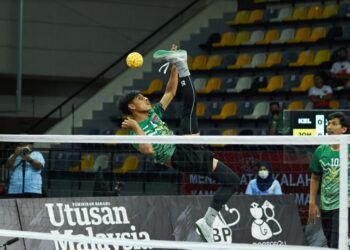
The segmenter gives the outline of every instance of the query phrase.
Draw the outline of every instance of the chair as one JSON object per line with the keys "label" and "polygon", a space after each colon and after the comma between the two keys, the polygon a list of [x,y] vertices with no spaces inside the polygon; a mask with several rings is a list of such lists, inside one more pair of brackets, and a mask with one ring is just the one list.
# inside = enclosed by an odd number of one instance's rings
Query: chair
{"label": "chair", "polygon": [[124,174],[131,171],[137,170],[139,166],[139,157],[135,155],[129,155],[124,158],[122,165],[119,167],[117,167],[113,168],[112,172],[115,173],[119,173]]}
{"label": "chair", "polygon": [[100,154],[102,155],[98,155],[96,158],[92,168],[87,169],[83,170],[82,168],[82,171],[87,172],[95,172],[102,171],[106,170],[109,166],[110,156],[105,154]]}
{"label": "chair", "polygon": [[82,154],[80,165],[80,170],[84,172],[87,172],[92,170],[93,169],[95,158],[94,160],[94,155],[90,153],[86,153]]}
{"label": "chair", "polygon": [[256,44],[269,44],[273,42],[274,41],[278,40],[280,35],[280,31],[276,29],[271,29],[273,30],[268,30],[265,34],[265,36],[261,39],[256,41]]}
{"label": "chair", "polygon": [[221,38],[220,34],[218,33],[212,33],[208,38],[206,42],[202,44],[199,44],[199,47],[203,49],[206,49],[211,47],[213,43],[219,42]]}
{"label": "chair", "polygon": [[348,3],[343,3],[345,4],[340,4],[339,9],[339,11],[338,16],[343,17],[349,17],[350,15],[350,4]]}
{"label": "chair", "polygon": [[259,88],[258,91],[258,92],[265,93],[271,92],[282,89],[283,87],[283,77],[280,75],[275,76],[271,77],[268,83],[267,87],[263,88]]}
{"label": "chair", "polygon": [[196,56],[193,60],[193,62],[191,66],[191,70],[205,70],[206,68],[207,60],[207,56],[205,55],[200,55]]}
{"label": "chair", "polygon": [[244,115],[244,119],[258,119],[265,116],[268,116],[269,112],[269,103],[267,102],[258,102],[255,106],[252,114],[246,115]]}
{"label": "chair", "polygon": [[285,21],[291,21],[302,20],[306,17],[308,12],[308,8],[303,6],[298,6],[300,7],[295,7],[293,13],[291,17],[288,17],[283,20]]}
{"label": "chair", "polygon": [[223,58],[220,66],[216,67],[217,68],[221,68],[226,69],[228,65],[234,64],[235,63],[237,58],[236,57],[236,56],[232,54],[227,54],[229,55],[223,55]]}
{"label": "chair", "polygon": [[330,100],[330,105],[331,109],[339,109],[340,107],[340,101],[338,100],[332,100],[331,102]]}
{"label": "chair", "polygon": [[294,87],[298,87],[300,84],[300,78],[298,74],[291,74],[293,75],[284,76],[284,89],[285,91],[289,91]]}
{"label": "chair", "polygon": [[295,33],[295,29],[293,28],[289,28],[282,30],[280,37],[278,40],[274,40],[270,42],[273,44],[276,44],[285,43],[289,40],[294,38]]}
{"label": "chair", "polygon": [[280,9],[277,17],[276,18],[272,18],[271,17],[270,22],[280,22],[292,16],[293,10],[293,8],[291,7],[285,7]]}
{"label": "chair", "polygon": [[204,89],[206,86],[207,79],[203,78],[196,78],[193,83],[195,90],[196,88],[196,93],[199,90]]}
{"label": "chair", "polygon": [[267,87],[268,83],[268,80],[266,76],[259,76],[255,78],[252,82],[251,90],[254,91],[258,91],[259,88],[263,88]]}
{"label": "chair", "polygon": [[272,66],[275,65],[281,64],[282,60],[282,53],[280,52],[271,52],[273,53],[269,53],[267,59],[265,63],[256,65],[256,67],[261,68],[267,68]]}
{"label": "chair", "polygon": [[199,118],[203,118],[205,117],[206,107],[206,103],[204,102],[198,102],[196,108],[196,116]]}
{"label": "chair", "polygon": [[303,51],[300,53],[296,62],[293,62],[289,63],[289,66],[292,67],[297,67],[311,64],[313,62],[314,58],[314,52],[309,50],[305,51]]}
{"label": "chair", "polygon": [[251,11],[248,21],[246,22],[251,24],[259,21],[262,21],[263,17],[264,11],[260,9],[256,9],[254,10]]}
{"label": "chair", "polygon": [[222,135],[227,136],[236,136],[238,133],[239,132],[235,129],[225,129],[222,134]]}
{"label": "chair", "polygon": [[330,61],[331,53],[329,50],[321,50],[317,52],[315,57],[313,61],[313,62],[306,64],[307,65],[319,65],[326,62]]}
{"label": "chair", "polygon": [[206,70],[210,70],[221,65],[222,60],[222,56],[220,55],[210,55],[208,59],[207,58]]}
{"label": "chair", "polygon": [[287,40],[287,43],[296,43],[305,42],[309,40],[310,38],[311,32],[311,28],[307,27],[300,27],[302,28],[298,28],[296,32],[295,37],[289,40]]}
{"label": "chair", "polygon": [[289,103],[287,109],[290,110],[303,110],[304,108],[304,102],[302,101],[293,101]]}
{"label": "chair", "polygon": [[250,45],[254,44],[258,41],[263,39],[264,37],[264,33],[266,33],[262,30],[257,30],[253,32],[252,33],[250,37],[249,41],[241,43],[244,45]]}
{"label": "chair", "polygon": [[126,129],[120,128],[122,129],[118,129],[115,131],[115,135],[128,135],[128,130]]}
{"label": "chair", "polygon": [[275,19],[277,18],[279,13],[278,9],[274,8],[267,8],[266,10],[265,8],[263,19],[264,22],[271,22],[271,19]]}
{"label": "chair", "polygon": [[238,11],[233,19],[227,22],[227,24],[231,25],[242,24],[248,23],[250,15],[250,12],[245,10],[241,11]]}
{"label": "chair", "polygon": [[251,89],[252,81],[251,77],[242,77],[240,78],[239,78],[235,87],[234,88],[230,88],[226,90],[229,93],[239,93],[245,90]]}
{"label": "chair", "polygon": [[309,38],[307,41],[310,42],[314,42],[318,41],[318,40],[326,37],[326,35],[327,31],[325,27],[317,27],[313,28],[313,29]]}
{"label": "chair", "polygon": [[216,90],[219,91],[221,86],[221,79],[217,77],[213,78],[210,78],[206,84],[204,88],[200,89],[197,89],[196,93],[197,92],[199,94],[208,94]]}
{"label": "chair", "polygon": [[152,80],[150,84],[146,90],[142,90],[141,93],[145,95],[150,95],[156,92],[158,92],[162,91],[163,85],[163,81],[160,79],[156,79]]}
{"label": "chair", "polygon": [[327,4],[324,9],[322,14],[320,18],[325,19],[327,19],[333,16],[336,16],[338,14],[339,6],[336,4]]}
{"label": "chair", "polygon": [[320,5],[314,5],[310,7],[308,11],[307,15],[305,19],[310,20],[314,19],[318,19],[322,18],[323,12],[323,7]]}
{"label": "chair", "polygon": [[234,46],[238,46],[244,43],[244,42],[248,42],[250,37],[250,32],[248,31],[242,31],[238,32],[235,40],[232,45]]}
{"label": "chair", "polygon": [[234,102],[228,102],[223,105],[219,114],[213,115],[211,117],[212,120],[224,120],[231,117],[235,116],[237,112],[237,104]]}
{"label": "chair", "polygon": [[193,57],[189,55],[188,54],[187,61],[187,62],[189,69],[192,69],[193,59]]}
{"label": "chair", "polygon": [[289,63],[297,61],[298,57],[298,54],[296,52],[292,51],[285,51],[287,52],[283,52],[282,60],[281,65],[284,66],[288,66],[289,64]]}
{"label": "chair", "polygon": [[237,82],[237,78],[235,77],[226,77],[221,80],[221,89],[220,87],[221,92],[226,93],[228,89],[234,88],[235,87]]}
{"label": "chair", "polygon": [[314,86],[314,75],[310,74],[304,76],[299,86],[291,88],[291,91],[294,92],[306,92],[310,87]]}
{"label": "chair", "polygon": [[266,60],[266,54],[264,53],[258,53],[254,55],[250,64],[242,65],[242,68],[254,68],[258,65],[264,64]]}
{"label": "chair", "polygon": [[239,54],[239,56],[238,56],[236,61],[235,64],[227,66],[228,69],[238,69],[242,67],[244,65],[246,65],[250,63],[252,59],[252,56],[249,54]]}
{"label": "chair", "polygon": [[234,32],[226,32],[222,34],[221,37],[220,41],[212,44],[212,47],[222,47],[229,46],[233,45],[235,40],[236,36]]}
{"label": "chair", "polygon": [[313,102],[309,101],[310,102],[307,102],[304,108],[304,110],[312,110],[313,108]]}

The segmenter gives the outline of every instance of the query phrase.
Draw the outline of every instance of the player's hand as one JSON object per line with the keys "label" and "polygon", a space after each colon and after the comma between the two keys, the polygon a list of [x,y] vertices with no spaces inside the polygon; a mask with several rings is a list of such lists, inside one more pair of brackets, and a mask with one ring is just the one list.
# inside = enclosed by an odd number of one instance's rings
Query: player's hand
{"label": "player's hand", "polygon": [[136,130],[137,126],[138,128],[138,124],[135,120],[128,117],[122,122],[122,128]]}
{"label": "player's hand", "polygon": [[310,203],[309,206],[309,211],[308,224],[315,224],[318,217],[319,218],[320,216],[320,211],[318,206],[314,203]]}

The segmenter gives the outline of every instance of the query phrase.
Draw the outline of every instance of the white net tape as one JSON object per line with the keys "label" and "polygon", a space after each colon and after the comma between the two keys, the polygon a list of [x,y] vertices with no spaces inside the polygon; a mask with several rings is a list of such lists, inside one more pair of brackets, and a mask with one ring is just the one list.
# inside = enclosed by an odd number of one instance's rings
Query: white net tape
{"label": "white net tape", "polygon": [[[244,145],[307,145],[336,144],[340,144],[340,198],[339,249],[348,249],[348,213],[347,204],[348,196],[347,192],[348,150],[348,145],[350,142],[350,136],[343,135],[339,136],[323,136],[319,137],[313,136],[304,137],[282,136],[89,136],[79,135],[75,136],[71,135],[0,135],[0,142],[22,142],[45,143],[105,143],[103,144],[114,143],[153,143],[176,144],[219,144]],[[305,246],[286,246],[238,244],[208,243],[163,241],[157,240],[141,240],[115,239],[68,235],[56,235],[45,233],[10,230],[0,230],[0,236],[47,240],[51,240],[55,241],[59,240],[79,242],[84,242],[92,244],[101,244],[138,247],[138,249],[147,248],[176,249],[282,249],[305,249]],[[321,249],[316,246],[311,249]]]}

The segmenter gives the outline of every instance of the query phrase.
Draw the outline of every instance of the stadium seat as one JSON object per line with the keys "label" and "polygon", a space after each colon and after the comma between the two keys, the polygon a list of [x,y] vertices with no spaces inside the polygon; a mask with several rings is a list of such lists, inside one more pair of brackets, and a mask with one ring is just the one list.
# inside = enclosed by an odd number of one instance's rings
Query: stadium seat
{"label": "stadium seat", "polygon": [[281,64],[282,60],[282,53],[280,52],[271,52],[273,53],[269,53],[267,59],[265,63],[256,65],[256,67],[262,68],[266,68],[271,67],[274,65],[278,65]]}
{"label": "stadium seat", "polygon": [[193,57],[189,55],[188,54],[187,61],[187,62],[189,69],[192,69],[193,59]]}
{"label": "stadium seat", "polygon": [[245,42],[248,42],[250,37],[250,32],[248,31],[241,31],[237,33],[236,38],[233,43],[232,45],[234,46],[238,46]]}
{"label": "stadium seat", "polygon": [[[201,132],[202,135],[205,135],[218,136],[222,134],[221,130],[218,128],[205,128],[207,129],[202,129]],[[217,144],[213,144],[210,146],[214,146]]]}
{"label": "stadium seat", "polygon": [[264,37],[264,33],[266,33],[262,30],[257,30],[253,32],[252,31],[249,41],[241,43],[244,45],[252,45],[256,43],[258,41],[263,39]]}
{"label": "stadium seat", "polygon": [[252,113],[254,108],[254,106],[252,102],[248,101],[243,101],[238,103],[237,117],[241,118],[240,119],[244,117],[244,115],[248,115]]}
{"label": "stadium seat", "polygon": [[291,7],[284,7],[280,9],[277,17],[276,18],[272,18],[271,17],[270,22],[280,22],[292,16],[293,10],[293,8]]}
{"label": "stadium seat", "polygon": [[252,81],[251,77],[240,77],[237,82],[236,86],[233,88],[232,88],[225,90],[229,93],[239,93],[245,90],[251,89]]}
{"label": "stadium seat", "polygon": [[298,54],[296,52],[290,51],[285,51],[287,52],[283,52],[282,60],[281,65],[283,66],[287,66],[290,64],[288,63],[295,62],[298,58]]}
{"label": "stadium seat", "polygon": [[160,79],[156,79],[152,80],[147,89],[141,91],[142,94],[146,95],[150,95],[156,93],[154,92],[158,92],[162,91],[163,85],[163,81]]}
{"label": "stadium seat", "polygon": [[258,22],[258,21],[262,21],[264,12],[262,9],[254,9],[256,10],[252,10],[249,16],[249,18],[247,22],[247,23],[251,23],[250,24]]}
{"label": "stadium seat", "polygon": [[238,69],[242,67],[244,65],[246,65],[250,63],[252,59],[252,56],[249,54],[239,54],[235,63],[236,64],[233,64],[226,67],[229,69]]}
{"label": "stadium seat", "polygon": [[194,88],[196,89],[196,93],[199,90],[204,89],[206,86],[207,79],[203,78],[197,78],[196,79],[195,78],[193,82]]}
{"label": "stadium seat", "polygon": [[259,88],[263,88],[267,87],[268,83],[268,80],[266,76],[259,76],[255,78],[252,82],[251,90],[254,91],[258,91]]}
{"label": "stadium seat", "polygon": [[203,49],[206,49],[211,47],[213,43],[219,42],[221,38],[220,34],[218,33],[211,33],[206,42],[202,44],[199,44],[199,47]]}
{"label": "stadium seat", "polygon": [[265,36],[261,39],[256,41],[256,44],[269,44],[273,42],[274,41],[278,40],[280,35],[280,31],[276,29],[271,29],[273,30],[268,30],[265,34]]}
{"label": "stadium seat", "polygon": [[122,129],[118,129],[115,131],[115,135],[128,135],[128,130],[126,129],[120,128]]}
{"label": "stadium seat", "polygon": [[289,66],[292,67],[297,67],[312,64],[314,59],[314,52],[309,50],[305,51],[303,51],[300,53],[296,62],[293,62],[289,63]]}
{"label": "stadium seat", "polygon": [[238,134],[238,131],[235,129],[225,129],[222,134],[222,135],[227,136],[234,136]]}
{"label": "stadium seat", "polygon": [[318,40],[326,37],[326,33],[327,33],[326,27],[314,27],[312,31],[310,37],[307,41],[310,42],[314,42],[318,41]]}
{"label": "stadium seat", "polygon": [[196,56],[193,60],[193,62],[191,66],[190,70],[205,70],[206,68],[207,60],[207,56],[205,55],[200,55]]}
{"label": "stadium seat", "polygon": [[137,170],[139,166],[139,157],[135,155],[129,155],[125,157],[121,166],[114,167],[112,171],[114,173],[119,173],[124,174],[128,172]]}
{"label": "stadium seat", "polygon": [[338,13],[339,8],[338,4],[327,4],[324,9],[322,14],[320,18],[324,19],[328,19],[329,18],[337,15]]}
{"label": "stadium seat", "polygon": [[241,11],[236,12],[236,13],[233,19],[228,21],[227,24],[232,25],[240,24],[244,24],[248,23],[250,15],[250,11],[243,10]]}
{"label": "stadium seat", "polygon": [[312,110],[313,108],[313,102],[309,101],[310,102],[307,102],[304,108],[304,110]]}
{"label": "stadium seat", "polygon": [[206,84],[204,88],[200,89],[196,89],[196,92],[199,94],[208,94],[214,91],[219,91],[221,86],[221,79],[217,77],[213,77],[215,78],[210,78]]}
{"label": "stadium seat", "polygon": [[205,117],[206,109],[206,103],[204,102],[199,102],[197,103],[196,112],[196,116],[199,118],[203,118]]}
{"label": "stadium seat", "polygon": [[341,17],[349,17],[350,15],[350,4],[348,3],[343,3],[345,4],[340,4],[339,7],[339,11],[338,16]]}
{"label": "stadium seat", "polygon": [[304,102],[302,101],[293,101],[289,103],[287,109],[290,110],[303,110],[304,108]]}
{"label": "stadium seat", "polygon": [[273,44],[276,44],[285,43],[289,40],[294,38],[295,33],[295,29],[293,28],[289,28],[282,30],[280,37],[278,40],[274,40],[270,42]]}
{"label": "stadium seat", "polygon": [[299,86],[291,88],[291,91],[294,92],[303,92],[307,91],[310,87],[314,86],[314,76],[313,74],[309,74],[304,76]]}
{"label": "stadium seat", "polygon": [[264,53],[256,53],[258,54],[254,54],[254,55],[251,62],[248,64],[242,66],[242,68],[254,68],[258,65],[265,64],[266,58],[266,54]]}
{"label": "stadium seat", "polygon": [[306,17],[308,12],[308,8],[304,6],[299,6],[294,8],[292,16],[285,18],[284,21],[294,21],[306,19],[304,18]]}
{"label": "stadium seat", "polygon": [[281,90],[283,87],[283,77],[280,75],[275,76],[271,77],[268,83],[267,87],[263,88],[259,88],[258,91],[258,92],[265,93],[272,92],[277,90]]}
{"label": "stadium seat", "polygon": [[221,65],[222,60],[222,56],[220,55],[210,55],[207,60],[206,68],[204,69],[209,70],[210,70]]}
{"label": "stadium seat", "polygon": [[316,54],[314,59],[313,62],[306,64],[307,65],[319,65],[326,62],[330,61],[331,53],[329,50],[319,50]]}
{"label": "stadium seat", "polygon": [[258,102],[255,106],[253,111],[252,114],[242,116],[245,118],[243,119],[258,119],[262,117],[270,115],[269,114],[269,103],[267,102]]}
{"label": "stadium seat", "polygon": [[93,167],[89,169],[84,170],[82,171],[89,172],[94,172],[103,171],[107,169],[108,169],[110,160],[110,156],[106,154],[101,154],[96,157]]}
{"label": "stadium seat", "polygon": [[289,91],[294,87],[298,87],[300,84],[300,78],[299,74],[294,74],[290,75],[284,76],[284,89],[285,91]]}
{"label": "stadium seat", "polygon": [[219,114],[213,115],[211,117],[212,120],[223,120],[229,118],[230,118],[236,115],[237,111],[237,104],[234,102],[226,102],[222,107]]}
{"label": "stadium seat", "polygon": [[222,108],[223,104],[224,104],[223,102],[211,101],[206,103],[205,113],[204,117],[207,118],[211,118],[211,116],[219,113]]}
{"label": "stadium seat", "polygon": [[233,32],[226,32],[222,34],[221,37],[220,41],[212,44],[212,47],[222,47],[229,46],[233,45],[236,37],[236,34]]}
{"label": "stadium seat", "polygon": [[279,10],[276,8],[267,8],[266,10],[265,8],[263,19],[264,22],[270,22],[272,18],[273,19],[276,19],[278,16]]}
{"label": "stadium seat", "polygon": [[340,101],[338,100],[332,100],[331,102],[330,100],[330,105],[331,109],[339,109],[340,107]]}
{"label": "stadium seat", "polygon": [[226,93],[228,89],[233,88],[235,87],[237,82],[237,78],[235,77],[226,77],[221,80],[221,89],[220,87],[221,92]]}
{"label": "stadium seat", "polygon": [[223,55],[223,57],[221,65],[215,68],[221,68],[226,69],[228,65],[234,64],[235,63],[237,58],[236,57],[235,55],[231,54],[226,54],[228,55]]}
{"label": "stadium seat", "polygon": [[73,172],[77,172],[82,171],[84,172],[89,171],[93,168],[95,159],[94,160],[94,155],[90,153],[83,153],[81,157],[80,165],[73,167],[70,168],[70,171]]}
{"label": "stadium seat", "polygon": [[302,28],[298,28],[296,32],[295,37],[289,40],[287,40],[287,43],[296,43],[305,42],[309,41],[311,33],[311,28],[307,27],[300,27]]}
{"label": "stadium seat", "polygon": [[318,19],[322,18],[323,12],[323,7],[320,5],[313,5],[312,7],[311,5],[308,11],[307,15],[305,19],[310,20],[314,19]]}

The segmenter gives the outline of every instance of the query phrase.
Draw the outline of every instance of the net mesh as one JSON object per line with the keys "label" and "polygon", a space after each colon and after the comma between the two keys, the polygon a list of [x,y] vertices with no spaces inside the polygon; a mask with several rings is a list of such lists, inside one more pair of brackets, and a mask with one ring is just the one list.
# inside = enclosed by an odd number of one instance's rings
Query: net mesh
{"label": "net mesh", "polygon": [[[187,208],[189,202],[193,211],[197,207],[192,205],[203,200],[190,200],[194,197],[205,198],[203,204],[209,204],[212,195],[219,186],[214,180],[197,172],[184,174],[156,163],[152,157],[145,156],[137,152],[132,145],[136,143],[193,144],[205,145],[214,152],[214,156],[235,171],[240,177],[239,195],[243,195],[250,180],[254,179],[257,171],[256,163],[262,161],[271,162],[274,176],[280,183],[284,194],[293,194],[293,200],[297,206],[298,219],[305,231],[307,220],[310,178],[309,163],[316,146],[322,144],[340,144],[341,166],[347,166],[347,148],[349,137],[345,136],[317,137],[267,136],[185,136],[158,137],[146,136],[75,136],[53,135],[0,135],[2,178],[1,194],[5,197],[8,186],[7,180],[11,172],[6,167],[6,161],[13,152],[17,142],[33,142],[35,150],[41,152],[45,161],[45,167],[42,173],[44,196],[50,199],[16,199],[2,200],[0,225],[1,245],[16,237],[22,238],[12,245],[22,249],[186,249],[261,249],[282,248],[305,249],[312,240],[307,241],[306,246],[287,245],[282,241],[263,240],[255,242],[258,245],[230,243],[221,239],[225,238],[225,230],[216,235],[221,243],[203,243],[194,230],[194,218],[186,220],[187,229],[180,227],[179,217],[172,218],[171,208],[177,207],[180,216]],[[347,249],[347,209],[341,210],[339,249]],[[346,185],[346,168],[341,168],[341,183],[340,197],[347,200]],[[170,226],[153,220],[165,211],[169,212]],[[136,222],[139,210],[147,210],[148,219],[144,218],[141,224]],[[153,223],[157,229],[156,237],[147,228]],[[167,201],[150,198],[159,195],[167,195]],[[182,204],[183,196],[176,195],[186,195],[188,200]],[[203,216],[203,210],[199,210],[197,217]],[[267,218],[271,217],[271,210],[267,210]],[[134,206],[124,205],[129,203],[139,204]],[[341,207],[348,207],[342,200]],[[65,217],[65,223],[59,220]],[[235,208],[228,203],[230,209]]]}

